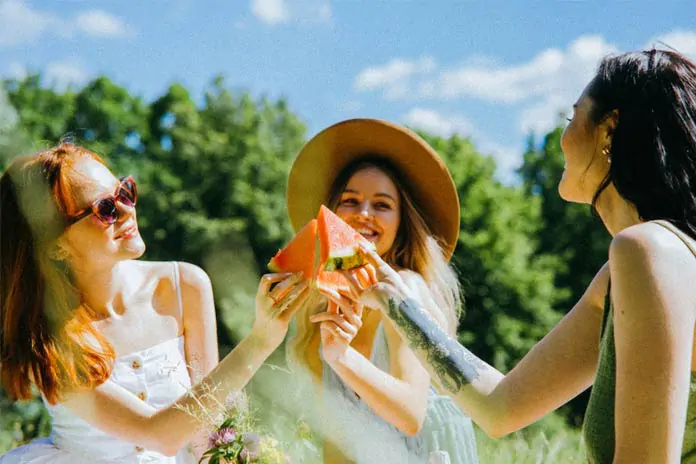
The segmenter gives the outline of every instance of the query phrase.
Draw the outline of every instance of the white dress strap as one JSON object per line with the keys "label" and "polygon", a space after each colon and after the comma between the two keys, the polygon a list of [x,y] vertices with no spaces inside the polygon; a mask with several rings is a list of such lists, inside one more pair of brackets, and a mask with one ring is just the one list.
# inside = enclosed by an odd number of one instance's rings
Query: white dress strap
{"label": "white dress strap", "polygon": [[179,314],[181,316],[183,316],[183,306],[180,280],[179,263],[175,261],[173,262],[174,272],[174,282],[177,299]]}
{"label": "white dress strap", "polygon": [[649,221],[658,224],[674,233],[689,249],[696,258],[696,246],[693,239],[680,229],[670,222],[666,220],[656,220],[652,221]]}

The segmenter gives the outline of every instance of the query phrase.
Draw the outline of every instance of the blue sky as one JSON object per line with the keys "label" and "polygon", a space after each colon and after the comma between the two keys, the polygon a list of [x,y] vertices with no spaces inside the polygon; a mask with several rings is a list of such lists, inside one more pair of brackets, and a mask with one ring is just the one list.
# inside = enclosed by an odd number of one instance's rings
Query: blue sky
{"label": "blue sky", "polygon": [[696,59],[696,5],[691,1],[580,1],[350,0],[236,0],[232,1],[182,0],[62,0],[50,1],[0,0],[0,76],[21,76],[28,71],[41,71],[59,86],[78,85],[101,73],[149,100],[163,93],[175,80],[186,84],[196,99],[215,74],[222,73],[233,88],[250,91],[254,96],[283,97],[308,126],[308,136],[341,119],[363,116],[383,118],[445,135],[456,132],[471,138],[479,149],[497,158],[501,177],[507,179],[520,161],[530,129],[541,134],[557,122],[559,111],[568,111],[604,54],[644,47],[662,41]]}

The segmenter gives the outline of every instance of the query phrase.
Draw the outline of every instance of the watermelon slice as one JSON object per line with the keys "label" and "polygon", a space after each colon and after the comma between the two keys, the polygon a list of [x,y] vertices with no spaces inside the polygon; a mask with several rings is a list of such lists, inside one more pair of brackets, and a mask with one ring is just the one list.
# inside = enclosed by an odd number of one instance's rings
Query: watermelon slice
{"label": "watermelon slice", "polygon": [[[315,261],[316,255],[317,220],[313,219],[299,231],[291,241],[271,259],[268,265],[269,270],[276,273],[285,272],[302,272],[304,279],[313,279],[316,267]],[[274,301],[278,301],[285,297],[293,283],[281,282],[274,287],[269,295]]]}
{"label": "watermelon slice", "polygon": [[270,260],[268,267],[271,272],[302,272],[304,277],[308,279],[312,279],[314,275],[315,263],[315,252],[318,221],[313,219],[299,231],[291,241]]}
{"label": "watermelon slice", "polygon": [[343,270],[347,270],[362,266],[365,263],[363,257],[355,249],[355,245],[359,242],[365,243],[372,247],[373,245],[329,209],[322,205],[317,219],[318,223],[318,231],[320,243],[320,268],[326,271]]}
{"label": "watermelon slice", "polygon": [[[326,207],[322,206],[317,219],[313,219],[295,235],[291,241],[270,260],[268,267],[271,272],[301,272],[304,279],[309,279],[315,288],[331,288],[338,292],[350,292],[350,283],[341,273],[334,271],[356,269],[365,264],[362,256],[354,249],[359,240],[370,245],[362,236]],[[269,295],[276,303],[286,297],[294,283],[285,281],[277,284],[271,291]],[[368,286],[374,283],[365,279],[362,275],[358,274],[358,279],[361,285]]]}

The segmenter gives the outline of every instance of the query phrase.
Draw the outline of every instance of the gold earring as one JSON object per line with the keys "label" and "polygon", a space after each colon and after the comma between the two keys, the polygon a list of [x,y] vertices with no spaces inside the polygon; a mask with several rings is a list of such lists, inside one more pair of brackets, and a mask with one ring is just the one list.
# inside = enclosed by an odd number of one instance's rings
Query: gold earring
{"label": "gold earring", "polygon": [[609,145],[607,145],[602,149],[602,153],[605,157],[607,161],[607,163],[611,164],[611,149]]}

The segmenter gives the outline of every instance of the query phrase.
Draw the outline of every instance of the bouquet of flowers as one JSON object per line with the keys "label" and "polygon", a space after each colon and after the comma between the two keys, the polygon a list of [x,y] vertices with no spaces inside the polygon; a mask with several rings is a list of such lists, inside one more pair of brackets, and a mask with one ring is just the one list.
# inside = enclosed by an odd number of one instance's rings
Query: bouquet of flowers
{"label": "bouquet of flowers", "polygon": [[208,449],[204,453],[199,463],[216,464],[289,464],[290,461],[281,450],[280,442],[271,437],[259,434],[255,429],[254,422],[246,395],[242,392],[237,392],[229,396],[224,404],[215,400],[215,396],[206,392],[201,396],[210,398],[215,406],[213,410],[204,406],[200,397],[196,397],[201,411],[190,409],[185,411],[203,422],[208,430],[212,430],[208,436]]}

